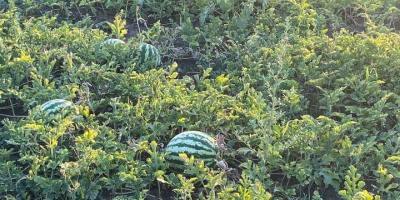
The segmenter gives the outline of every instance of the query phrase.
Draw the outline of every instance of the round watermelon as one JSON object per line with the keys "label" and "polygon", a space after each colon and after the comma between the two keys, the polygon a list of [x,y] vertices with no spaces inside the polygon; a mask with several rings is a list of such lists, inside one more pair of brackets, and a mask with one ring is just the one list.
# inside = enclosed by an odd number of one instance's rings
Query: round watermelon
{"label": "round watermelon", "polygon": [[69,101],[62,99],[55,99],[48,101],[41,105],[40,108],[40,109],[44,111],[48,114],[57,114],[61,112],[64,109],[68,107],[72,107],[75,105],[70,101]]}
{"label": "round watermelon", "polygon": [[165,159],[169,164],[172,169],[183,170],[185,167],[184,161],[179,157],[179,154],[184,153],[190,158],[193,154],[195,160],[203,160],[206,166],[211,167],[215,165],[215,161],[217,154],[217,148],[216,141],[210,136],[202,132],[196,131],[187,131],[179,134],[172,138],[166,147],[166,155]]}
{"label": "round watermelon", "polygon": [[110,45],[114,45],[114,46],[118,44],[125,44],[125,42],[119,39],[108,39],[104,41],[104,44]]}
{"label": "round watermelon", "polygon": [[161,58],[160,54],[158,50],[155,46],[148,44],[144,43],[139,45],[138,53],[139,59],[140,64],[145,64],[156,65],[156,66],[161,64]]}

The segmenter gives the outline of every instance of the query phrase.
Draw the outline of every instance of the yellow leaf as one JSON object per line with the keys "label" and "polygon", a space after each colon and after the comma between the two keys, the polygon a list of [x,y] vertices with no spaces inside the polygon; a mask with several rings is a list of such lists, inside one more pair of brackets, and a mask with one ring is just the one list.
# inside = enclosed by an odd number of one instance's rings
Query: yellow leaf
{"label": "yellow leaf", "polygon": [[57,147],[58,141],[54,139],[53,139],[52,138],[47,146],[51,149],[53,149],[56,145]]}
{"label": "yellow leaf", "polygon": [[178,121],[178,123],[185,123],[186,122],[186,118],[180,118]]}
{"label": "yellow leaf", "polygon": [[150,143],[151,148],[154,150],[155,150],[157,146],[157,142],[153,141]]}
{"label": "yellow leaf", "polygon": [[83,135],[84,139],[85,139],[91,142],[94,142],[94,138],[98,135],[98,132],[91,129],[85,132],[84,133]]}
{"label": "yellow leaf", "polygon": [[376,83],[379,84],[384,84],[385,82],[381,80],[377,80]]}
{"label": "yellow leaf", "polygon": [[83,140],[81,136],[78,136],[75,140],[76,142],[81,143],[83,142]]}
{"label": "yellow leaf", "polygon": [[189,162],[189,160],[188,156],[184,153],[179,153],[179,157],[186,162]]}
{"label": "yellow leaf", "polygon": [[179,73],[175,72],[171,74],[170,77],[171,79],[175,79],[178,75],[178,74]]}

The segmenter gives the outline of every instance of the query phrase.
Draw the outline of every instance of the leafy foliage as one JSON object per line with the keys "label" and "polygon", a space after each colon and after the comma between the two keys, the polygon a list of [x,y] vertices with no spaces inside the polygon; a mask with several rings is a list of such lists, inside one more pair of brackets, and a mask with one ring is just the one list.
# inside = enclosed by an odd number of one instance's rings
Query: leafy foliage
{"label": "leafy foliage", "polygon": [[[174,0],[136,0],[130,1],[90,0],[78,1],[0,0],[0,196],[10,199],[141,199],[165,195],[180,199],[395,199],[399,197],[400,162],[399,109],[400,41],[399,30],[400,2],[395,0],[342,1],[290,0],[198,0],[194,1]],[[172,172],[165,160],[165,146],[175,135],[187,130],[198,130],[214,136],[222,134],[226,143],[220,168],[209,168],[194,157],[182,156],[187,166],[183,173]],[[144,43],[152,44],[159,52],[162,62],[158,67],[144,65],[138,58],[138,46]],[[73,113],[66,109],[52,116],[40,111],[40,105],[52,99],[67,99],[75,104]],[[108,39],[118,39],[119,45],[104,43]]]}

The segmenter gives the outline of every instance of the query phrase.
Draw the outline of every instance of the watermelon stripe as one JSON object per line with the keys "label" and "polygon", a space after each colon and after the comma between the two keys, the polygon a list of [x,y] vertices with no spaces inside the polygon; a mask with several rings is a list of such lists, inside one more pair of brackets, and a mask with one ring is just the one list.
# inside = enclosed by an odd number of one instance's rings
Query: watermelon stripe
{"label": "watermelon stripe", "polygon": [[67,105],[60,103],[55,103],[53,104],[49,104],[40,108],[42,108],[42,110],[54,110],[61,107],[66,107]]}
{"label": "watermelon stripe", "polygon": [[171,154],[167,155],[168,159],[176,160],[180,160],[179,154],[181,153],[185,153],[188,157],[192,156],[196,159],[205,160],[211,159],[215,159],[216,158],[216,154],[210,154],[206,155],[199,153],[201,154],[197,153],[183,152],[171,152]]}
{"label": "watermelon stripe", "polygon": [[148,62],[146,61],[150,61],[157,62],[154,64],[158,65],[161,64],[161,58],[159,52],[157,48],[149,44],[143,43],[145,44],[140,44],[139,47],[140,62],[143,63]]}
{"label": "watermelon stripe", "polygon": [[179,141],[173,144],[168,144],[168,147],[171,149],[177,149],[179,150],[181,148],[191,148],[197,151],[207,151],[205,152],[215,151],[215,150],[208,148],[207,148],[203,145],[201,145],[201,143],[188,144],[187,142],[187,144],[183,144],[183,145],[179,143]]}
{"label": "watermelon stripe", "polygon": [[169,166],[172,168],[182,170],[185,168],[184,164],[180,163],[171,163],[170,161]]}
{"label": "watermelon stripe", "polygon": [[214,139],[210,136],[204,133],[197,131],[187,131],[189,132],[184,132],[175,136],[174,138],[180,138],[188,135],[195,136],[208,139],[211,140],[212,140]]}
{"label": "watermelon stripe", "polygon": [[104,44],[110,45],[113,44],[114,46],[118,44],[124,44],[125,42],[119,39],[108,39],[104,41]]}
{"label": "watermelon stripe", "polygon": [[[173,167],[178,166],[177,168],[185,168],[185,164],[182,160],[180,161],[175,161],[167,160],[171,167],[171,165],[175,166]],[[216,164],[210,161],[206,162],[208,161],[204,161],[204,165],[208,167],[212,166],[216,166],[214,165]]]}
{"label": "watermelon stripe", "polygon": [[[179,157],[177,157],[173,156],[175,157],[171,157],[165,160],[169,163],[182,164],[180,165],[184,164],[184,161]],[[215,160],[214,160],[215,158],[204,159],[200,159],[196,158],[196,161],[200,161],[200,160],[204,161],[204,162],[207,166],[210,163],[215,164]]]}
{"label": "watermelon stripe", "polygon": [[175,159],[175,160],[178,159],[180,160],[179,154],[182,153],[186,153],[189,158],[190,158],[191,155],[193,155],[195,159],[201,159],[203,160],[214,159],[216,158],[216,154],[213,155],[211,154],[206,155],[197,153],[185,152],[175,153],[177,152],[171,152],[168,157]]}
{"label": "watermelon stripe", "polygon": [[149,58],[151,54],[151,48],[147,45],[144,46],[145,55],[144,59],[146,62]]}
{"label": "watermelon stripe", "polygon": [[45,110],[47,113],[52,114],[50,113],[54,113],[61,110],[59,109],[64,107],[60,106],[58,107],[53,107],[55,108]]}
{"label": "watermelon stripe", "polygon": [[[188,132],[188,133],[180,135],[180,134],[174,137],[171,141],[172,144],[174,141],[175,140],[188,140],[201,141],[203,144],[212,149],[215,149],[216,147],[215,143],[213,138],[209,136],[204,134],[202,135],[198,134],[195,132]],[[208,139],[204,139],[205,136]]]}
{"label": "watermelon stripe", "polygon": [[148,54],[146,58],[146,60],[151,60],[149,59],[153,56],[153,52],[154,48],[153,49],[150,45],[148,48],[148,52],[147,50]]}
{"label": "watermelon stripe", "polygon": [[200,154],[208,155],[212,155],[214,154],[215,156],[216,151],[210,150],[200,150],[195,148],[184,146],[176,146],[174,147],[168,147],[169,151],[172,152],[181,152],[194,153],[198,152]]}
{"label": "watermelon stripe", "polygon": [[[215,150],[216,146],[211,143],[211,144],[203,139],[196,137],[187,136],[184,138],[174,138],[167,146],[173,147],[174,146],[184,146],[186,145],[197,146],[205,150],[217,151]],[[187,141],[186,143],[182,144],[181,140]],[[195,147],[194,147],[195,149],[197,148]]]}
{"label": "watermelon stripe", "polygon": [[193,156],[197,160],[203,160],[206,166],[215,166],[215,160],[217,156],[216,154],[217,148],[214,138],[204,133],[197,131],[188,131],[179,134],[174,137],[166,147],[166,154],[165,158],[167,162],[171,164],[170,167],[180,170],[185,168],[184,161],[178,155],[182,153],[186,153],[188,157]]}
{"label": "watermelon stripe", "polygon": [[[185,163],[183,160],[179,159],[180,160],[176,159],[172,160],[170,159],[165,160],[169,163],[180,165],[182,166],[186,164]],[[206,166],[210,166],[215,165],[214,159],[205,159],[207,160],[202,160]]]}
{"label": "watermelon stripe", "polygon": [[45,111],[50,114],[60,111],[61,108],[64,108],[73,106],[73,103],[69,101],[62,99],[53,99],[55,100],[51,100],[45,103],[40,106],[41,110]]}
{"label": "watermelon stripe", "polygon": [[141,61],[143,64],[145,62],[146,58],[145,53],[146,55],[146,49],[147,51],[146,45],[141,45],[140,49]]}
{"label": "watermelon stripe", "polygon": [[42,110],[43,109],[47,109],[45,108],[52,106],[59,104],[65,103],[66,101],[67,100],[59,99],[56,99],[48,101],[47,102],[41,105]]}
{"label": "watermelon stripe", "polygon": [[72,106],[72,103],[68,101],[61,99],[53,99],[55,100],[51,100],[47,102],[42,105],[41,104],[41,109],[46,110],[51,109],[62,106],[62,107],[71,106]]}
{"label": "watermelon stripe", "polygon": [[[171,156],[167,159],[166,159],[169,163],[182,164],[184,164],[184,161],[178,156]],[[203,159],[200,159],[200,160],[203,160],[205,164],[212,163],[214,162],[215,157],[211,158]],[[196,159],[196,157],[194,158]],[[199,159],[197,159],[198,161]]]}
{"label": "watermelon stripe", "polygon": [[[180,168],[184,168],[185,162],[179,157],[178,157],[174,159],[168,158],[170,159],[166,159],[167,161],[170,165],[171,167],[171,163],[174,167],[177,166]],[[209,167],[210,166],[216,165],[215,164],[215,160],[213,159],[201,159],[203,160],[205,165]]]}

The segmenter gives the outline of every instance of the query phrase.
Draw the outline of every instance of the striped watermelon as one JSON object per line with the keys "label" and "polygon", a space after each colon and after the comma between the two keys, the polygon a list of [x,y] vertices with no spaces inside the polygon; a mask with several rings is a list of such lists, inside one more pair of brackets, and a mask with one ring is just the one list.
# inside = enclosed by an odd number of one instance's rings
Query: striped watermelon
{"label": "striped watermelon", "polygon": [[73,107],[74,104],[72,102],[62,99],[54,99],[49,101],[48,101],[40,106],[40,109],[48,113],[49,114],[57,114],[63,109],[67,107]]}
{"label": "striped watermelon", "polygon": [[170,165],[171,169],[183,170],[185,167],[184,161],[179,157],[179,153],[185,153],[189,158],[193,155],[196,160],[204,160],[205,166],[211,167],[215,165],[215,161],[217,154],[217,147],[216,142],[213,138],[206,134],[198,131],[187,131],[179,134],[174,137],[168,144],[166,148],[166,155],[165,159]]}
{"label": "striped watermelon", "polygon": [[110,45],[114,45],[114,46],[118,44],[125,44],[125,42],[119,39],[108,39],[104,41],[104,44]]}
{"label": "striped watermelon", "polygon": [[159,65],[161,64],[161,58],[160,54],[158,50],[155,46],[148,44],[144,43],[139,45],[138,56],[139,54],[139,60],[140,64],[144,64]]}

